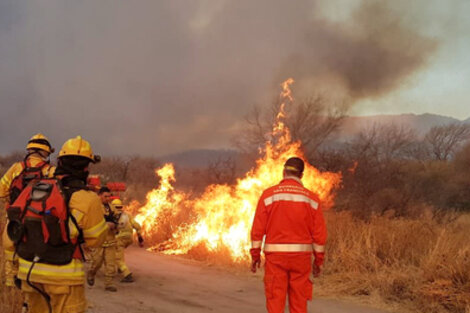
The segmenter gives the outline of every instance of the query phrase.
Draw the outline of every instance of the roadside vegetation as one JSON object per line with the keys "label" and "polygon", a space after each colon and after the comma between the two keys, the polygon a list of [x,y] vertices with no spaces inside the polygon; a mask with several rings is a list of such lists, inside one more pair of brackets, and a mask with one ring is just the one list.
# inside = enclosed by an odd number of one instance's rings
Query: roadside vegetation
{"label": "roadside vegetation", "polygon": [[[0,312],[18,313],[21,312],[22,303],[23,303],[21,295],[18,289],[5,286],[4,267],[4,256],[3,245],[0,241]],[[3,235],[5,224],[5,217],[3,204],[0,204],[0,230]]]}
{"label": "roadside vegetation", "polygon": [[361,301],[386,308],[392,307],[397,311],[421,312],[432,313],[443,312],[468,313],[470,308],[470,246],[468,240],[468,231],[470,227],[470,215],[452,213],[433,215],[424,213],[420,218],[404,217],[396,218],[385,216],[375,216],[365,221],[353,216],[350,211],[328,213],[329,238],[324,273],[320,280],[317,288],[319,295],[329,297],[354,297]]}
{"label": "roadside vegetation", "polygon": [[[337,191],[333,209],[326,213],[329,233],[325,266],[323,275],[317,282],[316,293],[322,296],[353,298],[400,312],[445,313],[470,313],[470,125],[461,123],[435,126],[425,134],[417,134],[414,130],[392,124],[370,126],[344,141],[336,135],[340,130],[345,110],[328,110],[328,103],[318,97],[303,103],[293,104],[285,122],[292,130],[293,138],[304,143],[306,156],[310,163],[322,170],[343,173],[342,187]],[[247,120],[247,127],[250,131],[238,144],[247,151],[262,146],[266,138],[259,135],[266,132],[273,119],[273,110],[269,109],[264,112],[256,111]]]}
{"label": "roadside vegetation", "polygon": [[[329,236],[324,274],[316,283],[315,294],[328,297],[348,297],[401,311],[433,313],[470,313],[470,160],[470,127],[459,123],[435,127],[422,137],[411,130],[393,125],[377,125],[368,128],[346,141],[338,141],[333,134],[341,127],[342,111],[328,112],[319,98],[293,108],[287,125],[293,130],[293,137],[306,143],[306,156],[311,164],[322,170],[343,173],[342,187],[336,191],[335,207],[327,212]],[[195,194],[201,193],[207,185],[214,183],[231,183],[254,162],[256,149],[265,143],[265,126],[274,115],[256,112],[248,122],[246,138],[240,137],[236,144],[241,152],[237,158],[220,159],[210,163],[206,168],[177,169],[176,188]],[[125,181],[129,187],[123,196],[127,203],[136,200],[143,203],[147,192],[159,185],[153,170],[162,165],[156,158],[134,157],[104,157],[103,162],[93,167],[93,172],[101,175],[104,183],[111,181]],[[20,296],[18,291],[7,289],[1,284],[0,289],[0,312],[20,312]],[[0,157],[0,176],[14,160],[22,158],[20,153]],[[4,209],[1,209],[0,231],[5,227]],[[204,260],[204,252],[193,251],[193,257]],[[0,262],[0,277],[3,283],[3,262]],[[315,112],[309,116],[304,112]],[[321,139],[307,140],[312,137]]]}

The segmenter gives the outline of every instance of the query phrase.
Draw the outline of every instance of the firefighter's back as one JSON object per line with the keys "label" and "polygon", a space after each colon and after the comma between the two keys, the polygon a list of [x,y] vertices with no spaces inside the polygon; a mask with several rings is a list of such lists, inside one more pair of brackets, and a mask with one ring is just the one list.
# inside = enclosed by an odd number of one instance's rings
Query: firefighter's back
{"label": "firefighter's back", "polygon": [[250,253],[252,257],[252,264],[251,269],[254,273],[261,263],[261,255],[262,241],[265,236],[264,252],[265,256],[265,275],[264,279],[268,313],[279,313],[284,312],[286,301],[286,295],[288,295],[290,312],[307,313],[307,301],[312,298],[312,284],[309,278],[312,271],[312,253],[315,257],[314,275],[319,273],[319,268],[323,261],[323,249],[326,239],[326,229],[318,197],[303,186],[301,179],[303,175],[304,163],[300,158],[294,157],[287,160],[284,166],[283,179],[280,183],[264,191],[258,202],[251,232],[252,246]]}
{"label": "firefighter's back", "polygon": [[266,236],[266,243],[303,243],[308,244],[313,242],[312,231],[312,226],[314,223],[314,210],[318,209],[319,205],[318,197],[307,189],[298,181],[293,178],[283,180],[281,183],[270,188],[263,194],[263,200],[266,206],[267,215]]}

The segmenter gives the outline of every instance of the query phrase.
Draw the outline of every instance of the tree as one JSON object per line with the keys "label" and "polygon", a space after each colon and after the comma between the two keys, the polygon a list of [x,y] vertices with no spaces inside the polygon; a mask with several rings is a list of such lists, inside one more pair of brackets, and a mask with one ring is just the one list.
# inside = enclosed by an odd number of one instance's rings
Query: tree
{"label": "tree", "polygon": [[[345,116],[347,105],[333,105],[327,102],[325,98],[320,96],[316,96],[301,102],[290,102],[285,107],[285,116],[283,121],[290,131],[293,140],[302,142],[307,157],[312,156],[315,152],[335,130],[337,130]],[[281,102],[277,102],[267,109],[263,109],[255,106],[250,113],[245,119],[246,126],[243,132],[239,135],[235,141],[236,146],[244,152],[252,153],[265,145],[265,143],[271,139],[272,129],[276,123],[278,114],[280,112]]]}
{"label": "tree", "polygon": [[235,180],[236,176],[236,163],[233,157],[224,157],[220,156],[215,160],[210,162],[207,169],[208,175],[208,179],[210,184],[222,184],[231,183]]}
{"label": "tree", "polygon": [[430,153],[432,158],[438,160],[447,160],[453,156],[457,150],[461,147],[463,143],[470,139],[470,125],[467,124],[457,123],[447,125],[443,126],[438,126],[432,127],[429,131],[425,136],[425,141],[429,147]]}
{"label": "tree", "polygon": [[420,162],[415,162],[421,160],[421,154],[417,153],[420,149],[421,143],[415,132],[409,128],[398,126],[393,124],[385,125],[376,124],[362,130],[352,141],[346,144],[341,151],[337,151],[334,155],[338,163],[347,163],[347,169],[342,168],[343,178],[343,188],[339,191],[336,201],[337,209],[347,209],[353,211],[356,216],[367,218],[374,214],[383,214],[390,212],[397,216],[409,214],[410,210],[418,200],[416,196],[417,192],[413,177],[418,169],[422,167]]}
{"label": "tree", "polygon": [[374,124],[372,127],[364,129],[359,133],[350,146],[349,153],[351,157],[357,160],[364,158],[371,158],[378,162],[394,159],[412,159],[420,157],[419,148],[421,146],[415,131],[409,128],[393,124],[385,125]]}

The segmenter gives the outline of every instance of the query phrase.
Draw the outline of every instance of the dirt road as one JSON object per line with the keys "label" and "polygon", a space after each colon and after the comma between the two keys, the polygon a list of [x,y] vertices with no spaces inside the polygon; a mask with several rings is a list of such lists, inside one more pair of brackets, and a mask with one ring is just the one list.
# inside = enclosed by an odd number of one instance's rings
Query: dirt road
{"label": "dirt road", "polygon": [[[217,312],[222,313],[256,313],[266,312],[261,273],[254,276],[243,274],[239,275],[203,265],[197,262],[176,257],[166,256],[148,252],[143,249],[132,247],[126,251],[127,262],[135,274],[136,282],[129,284],[125,284],[117,282],[118,292],[112,293],[104,291],[102,274],[98,276],[95,287],[87,287],[87,296],[90,301],[90,313],[136,313],[140,312],[179,313]],[[309,304],[309,312],[322,313],[383,313],[385,312],[351,304],[330,300],[316,299]]]}

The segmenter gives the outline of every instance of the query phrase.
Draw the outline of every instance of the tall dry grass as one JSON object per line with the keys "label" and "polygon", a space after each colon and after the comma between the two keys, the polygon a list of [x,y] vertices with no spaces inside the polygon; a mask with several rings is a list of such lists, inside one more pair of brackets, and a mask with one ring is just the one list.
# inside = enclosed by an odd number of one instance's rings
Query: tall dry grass
{"label": "tall dry grass", "polygon": [[[1,239],[0,242],[0,313],[17,313],[21,312],[22,303],[23,303],[21,295],[19,291],[15,288],[7,287],[5,286],[4,267],[4,259],[3,244]],[[3,232],[5,227],[5,216],[4,211],[3,204],[0,204],[0,236]]]}
{"label": "tall dry grass", "polygon": [[[351,212],[327,212],[328,233],[327,258],[322,278],[317,283],[317,295],[362,298],[375,303],[380,302],[390,309],[395,307],[400,311],[407,308],[412,312],[439,313],[447,312],[458,313],[470,313],[470,215],[452,213],[433,215],[431,210],[424,207],[416,207],[416,217],[396,218],[383,216],[373,217],[368,220],[355,218]],[[170,245],[161,243],[172,237],[176,225],[188,222],[190,209],[187,208],[186,214],[162,216],[158,229],[154,235],[146,238],[148,243],[155,244],[157,251],[177,248]],[[228,252],[223,249],[213,253],[202,244],[189,251],[186,257],[221,266],[246,270],[247,263],[234,264]]]}
{"label": "tall dry grass", "polygon": [[366,221],[355,219],[348,212],[328,214],[329,237],[327,255],[323,277],[319,282],[320,291],[324,295],[357,296],[377,299],[389,305],[396,305],[414,312],[439,313],[443,312],[470,313],[470,217],[447,214],[439,217],[415,219],[393,219],[385,217],[376,217]]}
{"label": "tall dry grass", "polygon": [[[352,297],[366,299],[370,302],[379,302],[400,312],[404,311],[430,313],[470,313],[470,216],[449,214],[411,219],[407,218],[374,217],[367,221],[357,219],[347,212],[327,212],[327,217],[329,236],[325,266],[323,276],[316,283],[316,294],[331,297]],[[0,276],[2,283],[0,287],[0,312],[19,313],[21,308],[21,297],[17,290],[6,288],[3,283],[3,252],[0,241]],[[217,256],[212,255],[203,247],[197,247],[188,257],[225,265],[228,258],[223,258],[224,252]],[[4,222],[0,220],[0,231],[3,231]],[[245,265],[238,264],[241,268],[245,269]]]}

